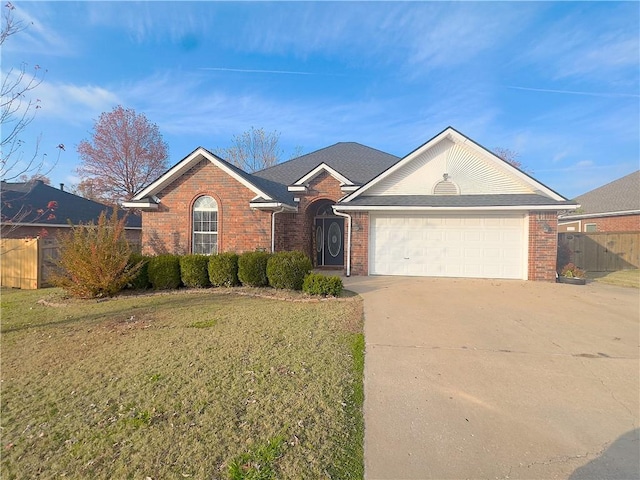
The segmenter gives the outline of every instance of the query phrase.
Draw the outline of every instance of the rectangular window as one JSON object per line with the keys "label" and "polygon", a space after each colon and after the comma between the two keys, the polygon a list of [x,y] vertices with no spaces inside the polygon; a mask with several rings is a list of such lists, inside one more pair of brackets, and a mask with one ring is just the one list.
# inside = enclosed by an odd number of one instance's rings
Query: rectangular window
{"label": "rectangular window", "polygon": [[594,223],[587,223],[589,224],[585,224],[584,229],[585,232],[597,232],[597,225]]}

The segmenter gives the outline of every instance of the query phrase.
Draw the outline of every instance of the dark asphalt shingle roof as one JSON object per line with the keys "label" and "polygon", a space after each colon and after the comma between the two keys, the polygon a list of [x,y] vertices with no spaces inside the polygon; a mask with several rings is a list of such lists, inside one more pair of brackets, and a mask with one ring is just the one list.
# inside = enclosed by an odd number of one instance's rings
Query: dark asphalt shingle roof
{"label": "dark asphalt shingle roof", "polygon": [[601,213],[608,213],[628,211],[640,211],[640,169],[619,179],[590,191],[577,197],[576,200],[581,206],[579,210],[574,212],[569,213],[564,216],[581,215],[587,215]]}
{"label": "dark asphalt shingle roof", "polygon": [[[33,223],[53,225],[67,225],[69,220],[74,224],[96,221],[101,213],[106,210],[110,216],[114,209],[105,205],[50,186],[40,181],[20,183],[3,182],[0,187],[1,209],[2,222],[9,220],[21,223]],[[141,228],[141,217],[136,215],[127,215],[127,228]],[[41,209],[46,211],[50,202],[56,202],[56,209],[43,215],[37,212]],[[53,217],[49,217],[49,213],[53,213]]]}
{"label": "dark asphalt shingle roof", "polygon": [[373,148],[365,146],[355,142],[341,142],[333,145],[276,165],[254,173],[253,176],[287,185],[291,185],[321,164],[324,163],[359,186],[366,183],[374,178],[400,160],[400,158]]}
{"label": "dark asphalt shingle roof", "polygon": [[560,202],[542,195],[532,194],[487,194],[483,195],[414,195],[406,196],[400,195],[378,196],[362,196],[342,205],[355,206],[416,207],[499,207],[530,205],[536,206],[555,205],[562,206],[576,204],[571,201],[564,201]]}

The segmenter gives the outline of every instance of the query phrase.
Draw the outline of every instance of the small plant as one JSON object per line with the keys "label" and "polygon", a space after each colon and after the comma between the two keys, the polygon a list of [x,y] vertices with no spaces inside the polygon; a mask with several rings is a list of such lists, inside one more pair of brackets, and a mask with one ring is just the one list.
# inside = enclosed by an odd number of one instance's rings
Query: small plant
{"label": "small plant", "polygon": [[142,255],[138,253],[133,253],[130,257],[129,262],[130,268],[140,263],[140,267],[135,276],[130,281],[127,286],[132,289],[141,290],[149,288],[150,286],[148,271],[148,266],[150,257]]}
{"label": "small plant", "polygon": [[202,288],[210,286],[209,276],[208,272],[209,256],[195,254],[191,255],[184,255],[179,258],[182,283],[187,287],[194,288]]}
{"label": "small plant", "polygon": [[100,215],[96,225],[92,222],[76,225],[70,224],[70,231],[59,236],[60,256],[57,265],[60,269],[53,277],[54,284],[63,288],[71,295],[78,297],[89,298],[112,296],[122,290],[137,274],[142,265],[139,263],[131,264],[130,259],[132,251],[125,235],[126,216],[119,217],[116,207],[109,218],[104,210]]}
{"label": "small plant", "polygon": [[307,274],[311,272],[312,268],[312,263],[308,256],[299,251],[291,251],[289,252],[279,252],[272,255],[267,264],[267,276],[272,287],[279,289],[302,290],[304,279]]}
{"label": "small plant", "polygon": [[170,289],[177,289],[181,284],[181,277],[179,256],[170,254],[165,254],[153,257],[149,260],[148,273],[150,282],[153,288],[157,290]]}
{"label": "small plant", "polygon": [[263,287],[268,285],[267,268],[268,261],[271,255],[266,252],[255,251],[253,252],[246,252],[240,255],[238,259],[238,280],[244,285],[256,287]]}
{"label": "small plant", "polygon": [[303,292],[313,295],[332,296],[338,297],[343,289],[343,283],[341,278],[337,276],[327,276],[322,274],[310,273],[305,278],[303,284]]}
{"label": "small plant", "polygon": [[238,282],[238,255],[231,252],[227,252],[211,256],[209,260],[208,271],[211,285],[218,287],[222,286],[227,287],[237,286]]}
{"label": "small plant", "polygon": [[578,267],[574,263],[569,263],[562,268],[560,275],[564,277],[571,278],[585,278],[586,272]]}

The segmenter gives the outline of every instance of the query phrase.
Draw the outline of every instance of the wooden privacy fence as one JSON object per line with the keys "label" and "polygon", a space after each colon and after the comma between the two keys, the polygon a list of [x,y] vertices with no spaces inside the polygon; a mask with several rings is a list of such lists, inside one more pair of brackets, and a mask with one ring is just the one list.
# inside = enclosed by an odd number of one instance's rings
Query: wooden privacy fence
{"label": "wooden privacy fence", "polygon": [[614,271],[640,268],[640,232],[627,232],[611,233],[607,232],[581,233],[565,232],[567,233],[559,233],[559,248],[562,248],[562,243],[566,244],[571,253],[571,261],[584,270],[598,272]]}
{"label": "wooden privacy fence", "polygon": [[0,244],[0,285],[5,287],[25,289],[35,289],[47,286],[51,275],[51,271],[58,254],[58,246],[55,241],[44,238],[33,238],[29,239],[1,239]]}

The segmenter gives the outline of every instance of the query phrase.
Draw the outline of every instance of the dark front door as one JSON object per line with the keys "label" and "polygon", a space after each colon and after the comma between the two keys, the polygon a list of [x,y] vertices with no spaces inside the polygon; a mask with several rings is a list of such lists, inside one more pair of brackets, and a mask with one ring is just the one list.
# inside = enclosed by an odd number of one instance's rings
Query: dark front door
{"label": "dark front door", "polygon": [[339,217],[326,217],[322,218],[318,217],[315,221],[315,239],[317,259],[317,266],[340,266],[344,265],[344,219]]}

